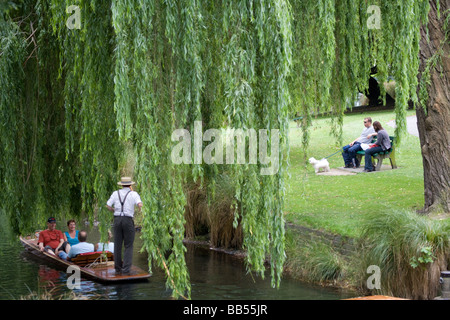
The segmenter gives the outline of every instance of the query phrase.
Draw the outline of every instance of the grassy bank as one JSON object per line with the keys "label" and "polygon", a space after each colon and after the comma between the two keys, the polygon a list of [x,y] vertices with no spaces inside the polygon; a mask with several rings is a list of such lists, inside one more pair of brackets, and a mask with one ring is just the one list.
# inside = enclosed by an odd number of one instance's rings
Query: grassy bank
{"label": "grassy bank", "polygon": [[[287,259],[286,268],[293,276],[304,280],[339,286],[358,288],[363,293],[367,293],[366,280],[368,276],[366,272],[367,266],[375,264],[382,269],[382,291],[378,293],[395,295],[412,298],[432,298],[437,291],[436,275],[449,264],[449,219],[436,220],[431,217],[418,216],[414,211],[423,207],[423,169],[419,138],[406,133],[401,146],[397,146],[396,157],[398,169],[344,176],[316,175],[313,169],[305,160],[312,156],[319,159],[340,150],[330,132],[330,118],[322,117],[314,120],[311,130],[310,146],[305,156],[301,146],[302,132],[293,121],[290,127],[290,172],[285,209],[285,214],[287,222],[300,226],[354,239],[356,249],[350,254],[343,254],[330,244],[330,240],[317,238],[309,239],[307,235],[288,229],[286,245]],[[371,113],[346,115],[344,119],[343,138],[344,145],[356,138],[363,129],[363,118],[369,116],[375,121],[379,120],[390,135],[394,135],[394,129],[386,124],[395,118],[394,112],[381,111]],[[328,159],[332,168],[342,167],[344,161],[339,153]],[[415,111],[409,111],[407,116],[414,115]],[[419,260],[427,262],[420,266]]]}
{"label": "grassy bank", "polygon": [[[293,223],[352,237],[358,237],[361,225],[361,218],[368,212],[382,212],[393,208],[402,209],[421,208],[424,202],[423,197],[423,170],[419,138],[408,134],[404,137],[402,145],[397,150],[396,156],[398,169],[372,173],[364,173],[348,176],[335,176],[315,175],[313,168],[309,164],[305,166],[305,156],[301,147],[302,132],[293,121],[290,128],[290,177],[288,181],[287,197],[285,206],[286,220]],[[339,150],[335,140],[330,133],[330,118],[319,118],[312,121],[310,144],[306,158],[313,156],[317,158],[325,157]],[[345,145],[359,136],[363,128],[363,118],[369,116],[375,121],[380,121],[389,134],[393,135],[394,129],[386,124],[395,118],[393,112],[383,111],[363,114],[353,114],[344,116],[343,139]],[[331,168],[342,167],[344,162],[339,152],[328,159]],[[413,115],[414,111],[409,111],[409,115]],[[385,159],[386,165],[390,161]]]}
{"label": "grassy bank", "polygon": [[[331,118],[321,117],[314,119],[310,132],[310,145],[305,155],[301,146],[302,132],[293,121],[290,125],[290,176],[287,181],[285,208],[285,217],[288,224],[286,240],[287,261],[284,268],[293,277],[308,281],[341,287],[357,288],[363,294],[367,293],[367,266],[376,264],[382,271],[383,291],[375,293],[415,298],[430,298],[437,292],[436,274],[449,264],[450,235],[449,220],[436,220],[429,217],[418,216],[414,211],[422,208],[424,203],[423,188],[423,169],[419,138],[405,133],[401,145],[396,147],[396,160],[398,168],[369,173],[361,173],[354,175],[316,175],[311,165],[306,163],[308,158],[313,156],[319,159],[339,151],[342,146],[337,146],[330,129]],[[222,200],[209,207],[205,189],[200,189],[195,185],[186,185],[187,202],[186,209],[186,238],[209,241],[211,246],[239,248],[242,242],[242,229],[232,229],[233,212],[230,208],[235,192],[224,174],[217,182],[218,198]],[[358,137],[363,129],[363,118],[370,116],[374,121],[379,120],[391,136],[395,129],[386,123],[396,118],[392,111],[379,111],[370,113],[345,115],[343,127],[344,145]],[[328,159],[332,168],[343,167],[342,155],[338,153]],[[414,115],[415,111],[408,111],[408,116]],[[337,248],[334,234],[339,239]],[[128,175],[133,173],[124,170]]]}

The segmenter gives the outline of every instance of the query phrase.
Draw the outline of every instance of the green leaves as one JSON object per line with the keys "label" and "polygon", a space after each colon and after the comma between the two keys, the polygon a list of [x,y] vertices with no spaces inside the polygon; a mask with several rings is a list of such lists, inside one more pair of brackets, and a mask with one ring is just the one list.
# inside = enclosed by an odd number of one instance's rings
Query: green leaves
{"label": "green leaves", "polygon": [[434,254],[433,255],[432,247],[426,246],[428,247],[422,247],[420,250],[420,254],[417,258],[416,256],[411,257],[410,261],[410,265],[414,268],[416,268],[420,265],[424,266],[424,265],[433,263],[434,259],[436,258]]}
{"label": "green leaves", "polygon": [[211,191],[210,202],[214,206],[215,178],[223,174],[231,176],[234,185],[236,206],[235,224],[241,220],[245,230],[244,245],[249,252],[248,266],[264,275],[264,260],[269,257],[273,266],[273,277],[279,284],[284,258],[284,225],[282,214],[284,165],[276,177],[265,178],[259,175],[257,166],[237,165],[229,167],[199,164],[182,167],[171,163],[169,156],[172,146],[171,131],[183,127],[193,132],[194,121],[202,121],[205,128],[235,128],[280,129],[282,146],[279,159],[286,159],[287,133],[287,109],[289,100],[287,77],[291,62],[291,37],[288,2],[282,1],[270,1],[259,3],[240,1],[219,4],[212,2],[187,0],[180,2],[158,1],[150,5],[146,3],[132,4],[122,1],[112,1],[112,20],[116,36],[115,105],[119,135],[126,140],[132,140],[135,147],[137,179],[145,205],[143,233],[144,245],[150,256],[150,260],[166,270],[168,277],[167,285],[174,290],[174,296],[189,295],[188,276],[186,272],[182,245],[184,226],[185,197],[183,186],[188,181],[198,181]]}
{"label": "green leaves", "polygon": [[[405,111],[409,99],[418,100],[416,96],[420,23],[426,21],[428,0],[375,1],[370,4],[380,6],[381,29],[367,29],[368,3],[364,0],[323,0],[315,1],[261,0],[211,1],[207,0],[157,1],[110,0],[77,1],[81,16],[81,29],[70,29],[65,25],[68,17],[66,9],[73,1],[50,0],[46,1],[26,1],[20,6],[4,9],[0,15],[0,140],[4,151],[0,156],[1,199],[17,230],[29,229],[49,213],[59,216],[86,213],[92,218],[98,216],[104,237],[110,216],[103,208],[120,174],[133,175],[144,203],[142,236],[151,267],[153,262],[168,273],[167,286],[174,290],[174,296],[190,296],[189,278],[184,258],[185,186],[193,182],[206,190],[209,205],[214,206],[218,178],[225,177],[231,180],[235,207],[234,226],[243,228],[248,269],[265,276],[265,261],[270,261],[273,286],[280,283],[285,258],[283,209],[289,149],[288,129],[292,111],[303,114],[303,145],[306,150],[309,141],[308,130],[314,113],[333,113],[332,134],[341,140],[344,111],[367,86],[372,66],[377,66],[377,79],[381,85],[390,75],[396,79],[397,138],[405,129]],[[259,170],[267,164],[224,165],[210,164],[175,165],[170,159],[172,131],[179,129],[194,131],[194,121],[201,121],[205,129],[256,129],[279,130],[279,141],[267,140],[268,147],[279,142],[278,154],[279,170],[275,176],[262,176]],[[126,155],[133,159],[134,166],[123,168]]]}

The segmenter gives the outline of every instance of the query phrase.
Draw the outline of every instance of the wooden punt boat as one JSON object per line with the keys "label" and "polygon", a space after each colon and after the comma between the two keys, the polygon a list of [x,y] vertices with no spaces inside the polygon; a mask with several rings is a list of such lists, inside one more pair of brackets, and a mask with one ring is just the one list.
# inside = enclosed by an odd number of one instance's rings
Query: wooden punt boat
{"label": "wooden punt boat", "polygon": [[38,238],[20,237],[21,242],[27,251],[32,254],[62,270],[67,271],[69,266],[78,266],[80,269],[81,277],[103,283],[115,283],[127,281],[137,281],[146,280],[152,275],[136,266],[132,266],[130,274],[124,275],[115,273],[113,258],[113,254],[111,252],[107,252],[107,261],[102,261],[104,256],[102,252],[91,253],[79,255],[71,261],[65,261],[54,255],[39,250],[38,243]]}

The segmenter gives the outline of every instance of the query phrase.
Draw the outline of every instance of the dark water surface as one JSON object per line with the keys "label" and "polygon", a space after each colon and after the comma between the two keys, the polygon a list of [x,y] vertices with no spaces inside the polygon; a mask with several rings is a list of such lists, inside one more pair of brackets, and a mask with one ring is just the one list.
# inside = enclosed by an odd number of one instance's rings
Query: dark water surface
{"label": "dark water surface", "polygon": [[[270,282],[270,275],[263,280],[259,277],[248,274],[242,259],[220,252],[213,251],[203,247],[187,244],[186,260],[188,265],[191,283],[191,299],[214,300],[332,300],[347,298],[355,295],[350,292],[341,291],[309,285],[290,278],[284,278],[279,289],[272,288]],[[14,237],[3,226],[0,235],[0,300],[8,300],[24,298],[33,299],[32,293],[50,296],[57,299],[64,295],[68,295],[72,292],[67,286],[68,275],[63,271],[48,267],[31,254],[26,252],[18,239]],[[87,298],[118,300],[141,300],[170,299],[171,293],[165,286],[166,279],[163,271],[154,267],[152,276],[147,282],[112,284],[106,285],[82,279],[81,284],[81,289],[75,289],[74,292]],[[147,269],[147,255],[139,252],[141,246],[140,233],[136,233],[133,263],[143,269]],[[88,242],[98,241],[99,237],[97,228],[90,228]],[[61,228],[60,224],[56,227]]]}

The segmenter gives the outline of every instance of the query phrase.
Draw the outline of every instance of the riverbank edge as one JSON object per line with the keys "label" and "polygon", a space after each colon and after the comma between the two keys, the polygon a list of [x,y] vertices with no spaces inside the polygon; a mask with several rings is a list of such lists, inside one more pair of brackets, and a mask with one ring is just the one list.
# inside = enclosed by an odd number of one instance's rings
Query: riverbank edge
{"label": "riverbank edge", "polygon": [[[285,223],[286,236],[292,235],[294,239],[301,239],[300,241],[294,240],[294,246],[290,250],[300,251],[304,249],[305,243],[318,242],[322,243],[328,246],[330,250],[339,254],[346,260],[350,260],[357,250],[356,239],[346,236],[332,233],[322,230],[315,229],[289,222]],[[357,292],[360,291],[356,283],[353,283],[353,280],[344,278],[339,280],[333,280],[329,281],[325,280],[317,281],[310,277],[308,277],[308,273],[303,270],[294,269],[289,266],[296,263],[293,257],[287,254],[283,272],[283,276],[287,276],[305,282],[325,287],[329,287]],[[246,255],[246,251],[242,249],[236,249],[212,246],[209,240],[199,239],[191,239],[185,238],[182,242],[205,248],[209,250],[231,255],[239,259],[245,260]]]}

